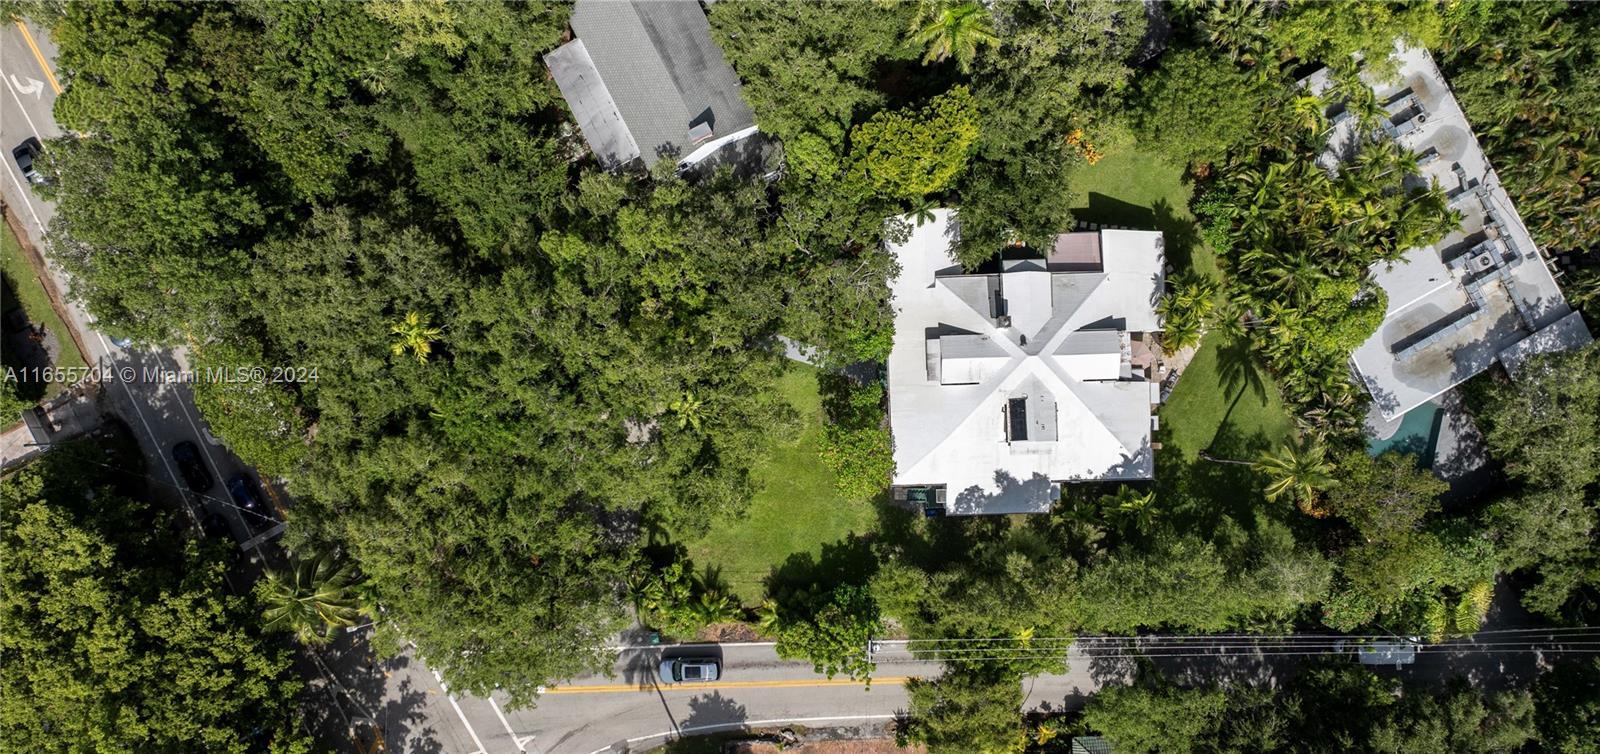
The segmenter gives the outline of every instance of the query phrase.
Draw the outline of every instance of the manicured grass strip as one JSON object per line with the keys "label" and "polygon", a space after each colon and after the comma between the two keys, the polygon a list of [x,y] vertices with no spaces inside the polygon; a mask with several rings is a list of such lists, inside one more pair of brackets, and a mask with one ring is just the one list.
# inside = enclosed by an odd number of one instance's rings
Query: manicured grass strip
{"label": "manicured grass strip", "polygon": [[1073,198],[1074,216],[1079,221],[1141,229],[1158,229],[1163,232],[1169,260],[1178,271],[1187,268],[1215,277],[1218,269],[1212,251],[1198,240],[1189,206],[1193,188],[1184,181],[1183,168],[1140,144],[1130,135],[1124,135],[1105,147],[1104,157],[1094,165],[1083,165],[1070,174],[1068,188]]}
{"label": "manicured grass strip", "polygon": [[1201,450],[1208,449],[1216,455],[1238,454],[1248,460],[1261,450],[1279,445],[1292,435],[1292,420],[1283,404],[1278,386],[1243,344],[1229,343],[1215,333],[1203,338],[1199,351],[1183,373],[1167,403],[1160,411],[1164,449],[1180,451],[1186,460],[1194,461]]}

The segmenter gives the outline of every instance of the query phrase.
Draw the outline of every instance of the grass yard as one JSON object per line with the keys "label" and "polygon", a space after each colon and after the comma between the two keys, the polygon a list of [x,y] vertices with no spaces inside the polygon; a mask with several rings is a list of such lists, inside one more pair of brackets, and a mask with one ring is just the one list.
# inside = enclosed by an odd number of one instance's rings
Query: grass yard
{"label": "grass yard", "polygon": [[823,412],[814,368],[793,362],[779,384],[780,391],[801,416],[799,433],[770,447],[768,458],[753,471],[758,490],[743,519],[719,522],[705,537],[684,544],[698,571],[713,569],[745,605],[758,605],[764,596],[766,577],[793,554],[819,555],[824,544],[836,542],[851,533],[866,534],[876,528],[877,516],[872,501],[848,501],[836,491],[833,474],[822,462],[818,454],[822,436]]}
{"label": "grass yard", "polygon": [[1226,513],[1236,521],[1249,521],[1259,512],[1262,477],[1248,465],[1211,462],[1198,457],[1202,449],[1216,458],[1253,462],[1264,451],[1290,439],[1293,425],[1273,378],[1254,359],[1247,344],[1226,342],[1219,334],[1206,335],[1193,361],[1187,366],[1167,403],[1159,411],[1161,429],[1156,436],[1163,446],[1156,456],[1157,491],[1177,525],[1203,530],[1215,524],[1217,514]]}
{"label": "grass yard", "polygon": [[1166,240],[1168,260],[1179,270],[1189,267],[1213,277],[1217,275],[1216,261],[1210,249],[1199,241],[1189,207],[1193,188],[1184,181],[1183,167],[1150,150],[1144,149],[1131,134],[1117,134],[1101,147],[1105,156],[1093,166],[1081,165],[1068,178],[1070,190],[1074,215],[1078,221],[1162,231]]}
{"label": "grass yard", "polygon": [[[1159,414],[1161,429],[1156,438],[1164,445],[1157,458],[1157,484],[1176,517],[1203,526],[1218,512],[1225,511],[1247,521],[1261,481],[1248,466],[1212,463],[1198,458],[1202,449],[1219,458],[1254,461],[1261,451],[1281,444],[1291,436],[1293,423],[1283,404],[1278,387],[1245,346],[1208,335]],[[1079,221],[1163,231],[1169,263],[1178,271],[1187,269],[1216,278],[1220,275],[1213,251],[1200,241],[1189,205],[1193,187],[1185,181],[1183,167],[1138,143],[1133,134],[1113,132],[1100,147],[1105,156],[1093,166],[1079,166],[1069,178],[1075,216]]]}
{"label": "grass yard", "polygon": [[1284,406],[1277,386],[1270,375],[1251,358],[1248,349],[1225,341],[1217,334],[1205,336],[1195,357],[1183,373],[1169,400],[1160,412],[1164,451],[1181,453],[1186,461],[1195,461],[1200,450],[1209,449],[1214,455],[1252,460],[1259,451],[1281,444],[1291,436],[1292,421]]}
{"label": "grass yard", "polygon": [[[83,357],[65,324],[58,316],[33,266],[28,262],[17,239],[8,226],[0,234],[0,271],[4,272],[6,300],[0,310],[9,309],[12,303],[9,299],[13,294],[31,321],[40,325],[59,342],[60,351],[54,363],[55,367],[81,370],[86,365]],[[43,396],[27,395],[28,384],[21,386],[23,394],[30,399],[38,397],[51,398],[66,388],[64,384],[55,383],[45,387]]]}

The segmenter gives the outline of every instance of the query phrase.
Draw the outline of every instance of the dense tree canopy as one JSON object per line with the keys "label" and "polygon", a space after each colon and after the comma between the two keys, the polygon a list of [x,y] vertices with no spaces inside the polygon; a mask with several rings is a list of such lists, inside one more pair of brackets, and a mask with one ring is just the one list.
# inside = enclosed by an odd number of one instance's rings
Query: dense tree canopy
{"label": "dense tree canopy", "polygon": [[[364,576],[392,644],[410,643],[457,688],[531,702],[537,686],[610,665],[604,646],[638,600],[644,619],[683,633],[735,612],[717,590],[642,556],[648,531],[689,537],[743,513],[763,444],[793,418],[773,387],[782,368],[779,333],[814,347],[825,366],[884,359],[892,343],[889,241],[941,206],[955,210],[959,261],[975,268],[1012,243],[1042,248],[1073,225],[1073,184],[1115,133],[1191,169],[1199,239],[1168,227],[1177,288],[1163,306],[1174,351],[1222,330],[1235,378],[1249,383],[1258,358],[1278,381],[1301,426],[1279,463],[1163,453],[1156,484],[1079,486],[1048,516],[906,523],[887,511],[878,537],[845,543],[866,554],[849,576],[774,574],[766,617],[783,653],[853,676],[873,670],[860,645],[889,626],[934,641],[1114,633],[1387,626],[1442,636],[1476,629],[1500,565],[1538,575],[1527,604],[1550,615],[1581,616],[1596,592],[1595,537],[1596,353],[1533,362],[1519,389],[1491,388],[1482,407],[1490,447],[1519,486],[1485,513],[1441,510],[1439,482],[1395,457],[1367,458],[1358,430],[1368,407],[1347,360],[1383,318],[1387,303],[1367,271],[1457,226],[1441,191],[1414,183],[1418,159],[1387,140],[1364,141],[1336,171],[1320,167],[1330,101],[1346,98],[1371,127],[1377,107],[1354,71],[1384,74],[1395,40],[1438,46],[1490,151],[1544,242],[1573,248],[1593,234],[1593,9],[1531,3],[1502,13],[1485,3],[1173,3],[1170,40],[1141,4],[1111,0],[833,3],[726,0],[707,6],[711,24],[761,128],[781,144],[771,180],[722,171],[598,171],[541,59],[565,35],[568,4],[376,2],[53,4],[39,8],[61,50],[58,120],[75,135],[51,143],[54,257],[75,277],[75,293],[110,332],[187,348],[197,368],[297,367],[297,380],[198,385],[195,398],[217,433],[263,473],[286,477],[295,499],[288,543],[302,551],[341,551]],[[1395,695],[1377,682],[1330,670],[1294,697],[1310,710],[1339,688],[1367,712],[1347,729],[1272,711],[1256,692],[1114,691],[1091,717],[1127,749],[1209,750],[1175,738],[1217,736],[1253,750],[1278,750],[1287,725],[1370,751],[1490,751],[1524,730],[1516,697]],[[51,533],[79,546],[56,562],[26,561],[19,580],[70,566],[153,607],[105,616],[191,653],[195,639],[158,616],[196,613],[261,678],[282,670],[233,620],[239,602],[210,594],[215,570],[201,559],[183,590],[159,598],[113,571],[122,545],[41,491],[6,533],[42,548]],[[1021,741],[1013,692],[1021,675],[1061,669],[1057,654],[1025,652],[1014,658],[947,657],[948,675],[913,687],[914,737],[944,751],[1003,750]],[[893,461],[879,384],[831,384],[824,457],[852,498],[882,493]],[[1324,99],[1298,89],[1291,72],[1315,61],[1337,68],[1338,87]],[[1212,461],[1243,470],[1223,502],[1207,486]],[[1146,726],[1158,714],[1183,718],[1165,745]],[[207,717],[200,725],[224,749],[234,728]],[[256,683],[231,665],[220,677]]]}
{"label": "dense tree canopy", "polygon": [[1600,559],[1596,559],[1595,540],[1600,512],[1600,495],[1595,490],[1600,474],[1600,396],[1600,345],[1591,345],[1577,351],[1533,357],[1520,368],[1515,384],[1497,381],[1481,385],[1475,402],[1490,450],[1519,485],[1491,508],[1490,515],[1507,567],[1535,572],[1540,580],[1523,597],[1529,607],[1547,615],[1592,616],[1600,605]]}
{"label": "dense tree canopy", "polygon": [[1177,688],[1146,669],[1136,685],[1106,689],[1090,699],[1083,721],[1092,730],[1102,733],[1118,752],[1204,754],[1239,751],[1320,754],[1354,750],[1385,753],[1484,754],[1512,751],[1537,736],[1530,693],[1523,691],[1485,695],[1459,680],[1437,690],[1420,686],[1404,687],[1353,663],[1316,666],[1302,672],[1276,691],[1245,686]]}
{"label": "dense tree canopy", "polygon": [[[178,536],[173,522],[128,495],[140,476],[112,475],[100,462],[110,449],[90,439],[59,448],[0,483],[6,505],[1,510],[0,639],[0,747],[17,751],[173,751],[197,748],[228,752],[305,752],[310,749],[299,728],[295,701],[300,685],[290,672],[287,654],[261,637],[251,601],[228,593],[221,553]],[[128,473],[140,466],[132,452],[114,466]]]}

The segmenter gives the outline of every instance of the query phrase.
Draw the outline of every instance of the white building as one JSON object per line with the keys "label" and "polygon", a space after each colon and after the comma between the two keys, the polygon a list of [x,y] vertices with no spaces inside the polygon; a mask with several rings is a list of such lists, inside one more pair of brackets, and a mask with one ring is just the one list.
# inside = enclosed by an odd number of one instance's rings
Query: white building
{"label": "white building", "polygon": [[[1388,116],[1382,133],[1419,156],[1423,173],[1412,180],[1440,185],[1464,220],[1461,226],[1431,246],[1410,249],[1396,263],[1377,262],[1370,271],[1387,295],[1386,317],[1376,333],[1355,351],[1351,360],[1383,417],[1392,421],[1500,361],[1512,370],[1532,354],[1581,346],[1592,339],[1580,315],[1568,305],[1552,273],[1478,143],[1470,125],[1436,65],[1423,49],[1400,48],[1397,52],[1398,74],[1394,80],[1368,80]],[[1337,104],[1331,116],[1330,148],[1317,163],[1333,170],[1369,135]],[[1300,82],[1320,95],[1332,85],[1325,69]]]}
{"label": "white building", "polygon": [[896,493],[942,503],[949,514],[1044,513],[1060,498],[1060,484],[1071,481],[1140,480],[1153,477],[1152,408],[1160,393],[1152,374],[1159,349],[1150,335],[1162,329],[1154,308],[1163,292],[1163,241],[1159,232],[1118,230],[1063,234],[1049,254],[1013,253],[970,275],[954,260],[952,249],[958,226],[950,210],[938,210],[902,244],[890,246],[901,270],[891,286],[896,336],[888,364],[890,418],[893,431]]}

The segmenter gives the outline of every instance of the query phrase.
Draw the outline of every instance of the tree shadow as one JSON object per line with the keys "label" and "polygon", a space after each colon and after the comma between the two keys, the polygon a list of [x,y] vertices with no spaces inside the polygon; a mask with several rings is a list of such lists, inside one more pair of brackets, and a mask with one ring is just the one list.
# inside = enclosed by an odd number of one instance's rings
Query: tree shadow
{"label": "tree shadow", "polygon": [[[1163,472],[1157,476],[1158,501],[1172,526],[1179,531],[1192,531],[1208,538],[1226,517],[1249,529],[1254,527],[1257,514],[1267,508],[1262,492],[1262,480],[1252,466],[1199,459],[1190,461],[1178,451],[1165,451],[1159,463]],[[1214,436],[1208,450],[1216,458],[1252,462],[1273,444],[1263,433],[1242,434],[1234,425],[1223,423]]]}
{"label": "tree shadow", "polygon": [[1229,339],[1216,349],[1218,376],[1225,392],[1234,395],[1220,421],[1220,426],[1227,426],[1235,407],[1248,390],[1258,401],[1265,402],[1267,398],[1266,379],[1261,366],[1257,360],[1250,339],[1246,337]]}
{"label": "tree shadow", "polygon": [[1194,262],[1194,250],[1200,242],[1195,220],[1178,215],[1180,210],[1165,199],[1158,199],[1151,207],[1155,228],[1163,233],[1164,254],[1168,263],[1178,270],[1192,270]]}
{"label": "tree shadow", "polygon": [[806,552],[791,554],[782,565],[775,567],[765,581],[767,595],[782,604],[789,600],[797,593],[808,593],[820,589],[828,589],[838,585],[864,585],[876,573],[879,561],[870,541],[864,536],[852,534],[839,542],[824,544],[818,557]]}
{"label": "tree shadow", "polygon": [[[381,660],[376,659],[364,635],[343,633],[325,648],[297,652],[296,663],[304,677],[312,681],[306,694],[319,703],[305,705],[306,723],[325,744],[344,746],[349,740],[349,731],[355,722],[365,721],[382,735],[389,751],[400,751],[439,754],[444,748],[427,716],[428,690],[414,684],[406,674],[416,660],[405,654]],[[314,661],[309,654],[313,651],[318,655]]]}
{"label": "tree shadow", "polygon": [[692,735],[696,730],[708,728],[726,729],[732,727],[741,727],[748,718],[746,707],[730,698],[724,697],[718,690],[707,694],[694,697],[689,700],[689,715],[682,721],[681,728],[686,734]]}

